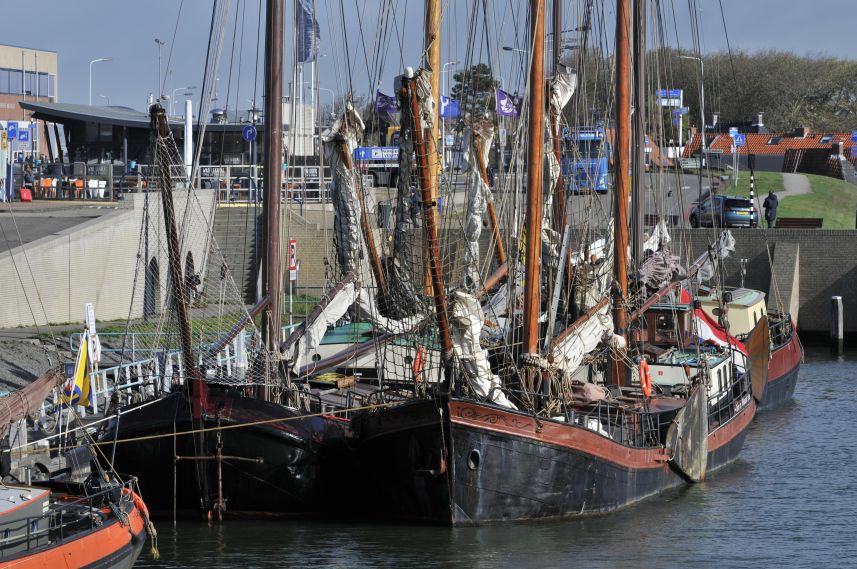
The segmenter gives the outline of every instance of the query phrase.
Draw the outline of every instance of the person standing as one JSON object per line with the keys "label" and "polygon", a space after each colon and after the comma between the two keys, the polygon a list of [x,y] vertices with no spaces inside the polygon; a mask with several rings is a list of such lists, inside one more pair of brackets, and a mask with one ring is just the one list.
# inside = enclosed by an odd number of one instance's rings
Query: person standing
{"label": "person standing", "polygon": [[765,211],[765,218],[769,229],[773,227],[776,219],[776,213],[778,205],[778,199],[772,190],[769,193],[763,203],[763,207]]}

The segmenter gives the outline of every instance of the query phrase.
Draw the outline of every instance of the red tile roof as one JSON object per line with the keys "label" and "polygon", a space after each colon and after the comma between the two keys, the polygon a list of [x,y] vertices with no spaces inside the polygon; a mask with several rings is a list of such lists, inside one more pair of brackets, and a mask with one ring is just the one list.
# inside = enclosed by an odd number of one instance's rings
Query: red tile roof
{"label": "red tile roof", "polygon": [[[790,149],[832,148],[833,143],[842,143],[844,156],[850,156],[850,149],[852,145],[850,133],[813,133],[803,137],[795,137],[774,133],[747,133],[746,138],[746,145],[738,148],[738,154],[783,155]],[[731,153],[731,137],[727,134],[707,133],[707,144],[710,149],[719,150],[726,154]],[[699,150],[700,142],[700,134],[696,133],[684,149],[683,157],[689,157]],[[823,137],[830,137],[829,142],[821,143]],[[776,138],[780,138],[777,144],[771,144]]]}

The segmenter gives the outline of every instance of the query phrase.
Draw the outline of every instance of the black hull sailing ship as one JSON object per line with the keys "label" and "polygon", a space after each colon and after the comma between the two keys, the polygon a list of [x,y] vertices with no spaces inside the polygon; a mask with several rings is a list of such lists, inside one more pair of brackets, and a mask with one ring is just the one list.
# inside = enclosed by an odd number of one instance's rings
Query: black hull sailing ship
{"label": "black hull sailing ship", "polygon": [[[280,369],[279,346],[281,312],[279,238],[282,141],[280,128],[267,128],[265,134],[265,228],[262,298],[248,314],[242,303],[234,308],[213,306],[217,321],[223,320],[225,310],[242,316],[227,333],[217,329],[218,341],[195,349],[181,266],[179,233],[172,194],[175,147],[162,106],[155,104],[151,110],[152,132],[157,145],[158,183],[162,201],[170,276],[170,314],[177,321],[174,332],[180,338],[183,373],[174,369],[173,392],[151,402],[124,409],[102,436],[103,445],[115,441],[115,466],[119,471],[137,476],[148,495],[157,496],[151,508],[159,514],[214,518],[291,516],[322,513],[333,503],[341,507],[329,475],[342,472],[350,453],[348,423],[334,417],[310,412],[309,394],[292,388]],[[266,124],[282,124],[282,101],[283,3],[268,1],[265,82]],[[246,351],[247,366],[239,373],[217,365],[215,357],[225,345],[253,324],[255,315],[262,314],[261,346]],[[180,235],[188,235],[188,215]]]}
{"label": "black hull sailing ship", "polygon": [[[463,526],[514,520],[547,519],[610,512],[687,482],[685,475],[669,463],[671,456],[663,445],[640,446],[625,444],[586,427],[475,401],[441,399],[416,401],[391,409],[363,415],[354,423],[360,438],[359,461],[374,502],[369,506],[377,516],[448,525]],[[750,398],[708,434],[707,473],[713,472],[737,458],[755,413],[755,404]],[[665,399],[663,411],[634,414],[603,408],[586,416],[612,420],[614,429],[638,440],[645,436],[654,442],[665,435],[678,406]],[[651,421],[645,429],[638,426]]]}
{"label": "black hull sailing ship", "polygon": [[[219,498],[223,500],[220,518],[267,518],[323,515],[343,506],[344,497],[337,494],[334,474],[347,471],[351,438],[347,421],[316,415],[309,417],[295,409],[247,396],[232,387],[208,387],[199,419],[193,419],[193,402],[183,391],[170,394],[153,403],[144,403],[124,410],[118,428],[118,438],[132,441],[116,445],[115,463],[124,473],[135,473],[146,490],[152,515],[162,517],[199,518],[200,514],[218,516]],[[199,430],[208,431],[202,441],[191,433]]]}

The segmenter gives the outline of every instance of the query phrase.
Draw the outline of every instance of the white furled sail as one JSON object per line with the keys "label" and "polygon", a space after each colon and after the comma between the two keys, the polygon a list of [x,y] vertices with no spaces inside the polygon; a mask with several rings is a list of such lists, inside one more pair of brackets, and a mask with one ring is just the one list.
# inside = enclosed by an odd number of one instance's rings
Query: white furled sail
{"label": "white furled sail", "polygon": [[360,225],[360,205],[358,199],[356,182],[353,168],[349,168],[350,158],[364,129],[364,122],[349,100],[343,114],[323,136],[323,141],[326,159],[331,168],[333,183],[332,201],[334,209],[334,226],[340,270],[343,274],[353,271],[362,277],[368,277],[367,273],[361,270],[360,252],[364,250]]}
{"label": "white furled sail", "polygon": [[[481,282],[479,268],[481,264],[479,253],[479,239],[488,200],[492,199],[489,189],[482,175],[482,170],[487,167],[488,159],[493,137],[493,125],[487,121],[481,120],[469,125],[464,134],[464,145],[467,151],[464,157],[468,168],[466,198],[466,212],[464,224],[464,233],[465,243],[461,275],[461,285],[467,292],[474,292]],[[483,163],[479,164],[479,156]]]}
{"label": "white furled sail", "polygon": [[591,352],[603,341],[608,341],[612,339],[614,327],[608,304],[599,310],[576,330],[563,339],[553,345],[551,352],[555,366],[562,370],[567,375],[571,375],[580,365],[585,355]]}
{"label": "white furled sail", "polygon": [[512,409],[518,408],[507,398],[501,387],[499,377],[492,373],[488,360],[487,354],[480,344],[480,338],[484,320],[484,315],[478,301],[472,296],[460,290],[453,294],[450,320],[453,346],[455,354],[463,366],[470,387],[477,396],[504,407]]}

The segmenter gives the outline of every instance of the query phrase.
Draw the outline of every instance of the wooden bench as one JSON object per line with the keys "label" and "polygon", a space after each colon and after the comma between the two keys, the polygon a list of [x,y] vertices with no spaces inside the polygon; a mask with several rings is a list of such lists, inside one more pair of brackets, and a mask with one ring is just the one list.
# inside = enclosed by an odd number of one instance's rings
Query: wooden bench
{"label": "wooden bench", "polygon": [[800,229],[817,229],[822,228],[823,218],[806,218],[786,217],[782,217],[777,219],[775,227],[777,228]]}

